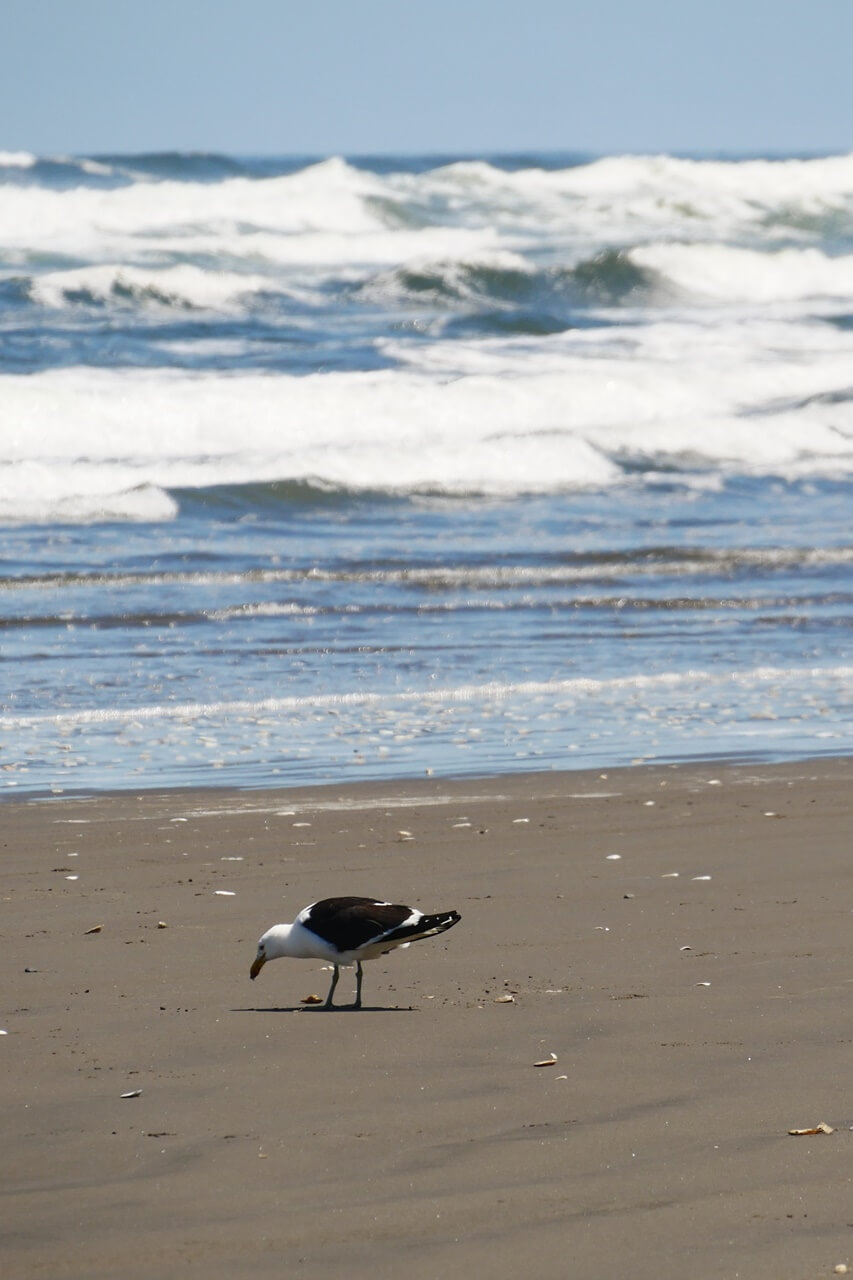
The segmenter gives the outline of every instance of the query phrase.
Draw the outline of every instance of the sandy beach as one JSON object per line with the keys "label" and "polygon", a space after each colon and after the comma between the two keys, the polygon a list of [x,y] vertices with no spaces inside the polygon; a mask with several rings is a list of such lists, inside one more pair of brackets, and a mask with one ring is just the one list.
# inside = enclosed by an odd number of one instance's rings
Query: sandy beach
{"label": "sandy beach", "polygon": [[[182,791],[3,803],[5,993],[2,1014],[3,1143],[1,1272],[15,1280],[170,1276],[489,1277],[798,1280],[853,1265],[853,1105],[850,1094],[852,760],[833,759],[772,766],[689,765],[282,791]],[[365,966],[364,1010],[326,1013],[301,1002],[326,990],[330,974],[314,961],[279,960],[248,981],[258,935],[313,900],[338,894],[368,894],[463,915],[456,929]],[[339,1000],[352,995],[352,970],[342,972]],[[823,1123],[834,1132],[790,1136]]]}

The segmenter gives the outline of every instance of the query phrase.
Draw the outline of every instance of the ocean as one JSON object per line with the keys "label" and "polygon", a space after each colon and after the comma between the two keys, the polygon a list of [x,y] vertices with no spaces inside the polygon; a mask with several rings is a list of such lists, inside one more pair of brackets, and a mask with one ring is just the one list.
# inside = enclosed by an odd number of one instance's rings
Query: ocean
{"label": "ocean", "polygon": [[640,761],[795,759],[851,752],[853,498],[853,155],[751,159],[560,155],[282,159],[176,154],[50,158],[0,151],[0,793],[8,797],[183,786],[266,786],[620,766]]}

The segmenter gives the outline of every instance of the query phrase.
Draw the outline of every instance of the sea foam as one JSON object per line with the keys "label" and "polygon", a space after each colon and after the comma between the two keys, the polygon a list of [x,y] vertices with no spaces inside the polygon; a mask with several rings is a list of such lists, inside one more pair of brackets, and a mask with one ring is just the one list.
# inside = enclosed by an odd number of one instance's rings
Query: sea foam
{"label": "sea foam", "polygon": [[20,151],[13,152],[9,151],[0,151],[0,167],[17,168],[25,169],[33,167],[37,162],[36,156],[28,152]]}
{"label": "sea foam", "polygon": [[847,300],[853,295],[853,255],[831,257],[816,248],[789,248],[763,252],[724,244],[653,244],[631,249],[629,256],[637,265],[653,271],[684,292],[718,301],[772,303],[819,298]]}
{"label": "sea foam", "polygon": [[[585,339],[556,341],[552,352],[525,353],[523,344],[454,346],[454,376],[430,367],[302,376],[226,375],[155,371],[60,370],[0,381],[9,429],[0,481],[0,511],[6,519],[32,518],[34,506],[49,515],[118,510],[134,492],[282,481],[312,482],[346,489],[496,494],[543,493],[624,483],[628,475],[667,468],[681,474],[838,474],[853,471],[853,399],[849,394],[849,357],[839,334],[825,330],[827,344],[819,359],[762,362],[747,345],[748,330],[723,345],[714,330],[696,334],[688,357],[680,340],[668,350],[665,332],[645,335],[627,358],[614,345],[590,361]],[[410,352],[413,360],[435,361],[441,352],[436,347]],[[158,500],[158,518],[168,518],[170,502]]]}
{"label": "sea foam", "polygon": [[[400,261],[413,253],[446,256],[450,232],[490,233],[492,249],[516,251],[544,237],[576,254],[602,241],[603,223],[610,245],[629,245],[664,232],[687,240],[707,240],[744,233],[766,242],[802,233],[801,219],[825,217],[853,225],[853,156],[804,161],[702,162],[663,157],[613,157],[556,171],[532,168],[512,172],[483,162],[460,163],[421,173],[377,174],[334,158],[285,175],[264,178],[232,177],[215,183],[144,178],[107,189],[85,184],[58,189],[38,185],[6,186],[0,210],[0,245],[8,251],[62,253],[100,261],[163,252],[263,253],[270,261]],[[29,166],[36,160],[27,153],[6,153],[6,165]],[[387,242],[384,257],[374,241],[378,234]],[[99,162],[85,162],[91,172]]]}

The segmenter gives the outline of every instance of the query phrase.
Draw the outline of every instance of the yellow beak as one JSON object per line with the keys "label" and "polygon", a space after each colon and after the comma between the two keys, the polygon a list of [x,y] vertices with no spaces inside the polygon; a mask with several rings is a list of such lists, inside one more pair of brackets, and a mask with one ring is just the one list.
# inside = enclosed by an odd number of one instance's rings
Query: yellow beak
{"label": "yellow beak", "polygon": [[266,961],[265,956],[258,956],[251,965],[250,972],[250,977],[253,981],[258,975]]}

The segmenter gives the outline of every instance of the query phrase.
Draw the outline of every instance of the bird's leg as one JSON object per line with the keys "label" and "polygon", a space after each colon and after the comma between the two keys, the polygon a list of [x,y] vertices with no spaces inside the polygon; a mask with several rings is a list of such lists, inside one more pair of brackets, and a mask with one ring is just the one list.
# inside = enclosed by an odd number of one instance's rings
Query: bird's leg
{"label": "bird's leg", "polygon": [[333,967],[333,975],[325,1003],[324,1008],[328,1009],[334,1007],[332,999],[339,977],[339,967],[335,964]]}
{"label": "bird's leg", "polygon": [[357,961],[356,966],[356,995],[355,1002],[353,1007],[357,1009],[362,1007],[362,988],[363,970],[361,961]]}

